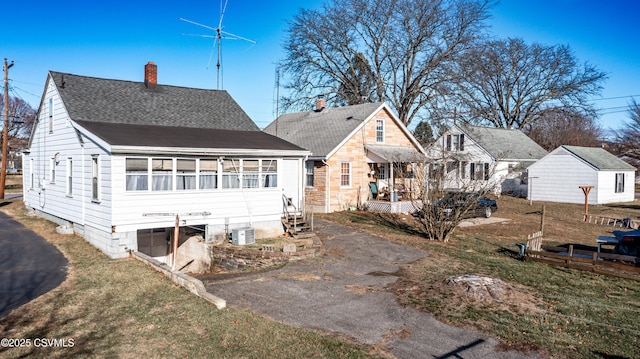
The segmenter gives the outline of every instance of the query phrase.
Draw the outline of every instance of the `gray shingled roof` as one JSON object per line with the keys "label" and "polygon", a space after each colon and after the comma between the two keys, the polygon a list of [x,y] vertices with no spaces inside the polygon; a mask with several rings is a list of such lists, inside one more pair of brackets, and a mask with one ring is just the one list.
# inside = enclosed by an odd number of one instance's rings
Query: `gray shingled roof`
{"label": "gray shingled roof", "polygon": [[271,134],[311,151],[313,157],[326,157],[360,125],[384,104],[379,102],[333,108],[326,108],[320,112],[313,111],[292,113],[281,115],[264,129],[264,132]]}
{"label": "gray shingled roof", "polygon": [[602,148],[592,147],[568,146],[565,145],[561,147],[575,155],[599,170],[612,170],[635,171],[635,168]]}
{"label": "gray shingled roof", "polygon": [[519,130],[504,129],[484,127],[473,126],[466,124],[461,124],[457,126],[469,137],[491,154],[494,158],[504,160],[536,160],[545,156],[548,152]]}
{"label": "gray shingled roof", "polygon": [[163,85],[159,84],[156,91],[149,91],[142,82],[136,82],[88,77],[56,72],[50,73],[71,119],[75,121],[84,121],[108,123],[221,129],[251,131],[259,131],[258,127],[231,97],[226,91],[200,89]]}
{"label": "gray shingled roof", "polygon": [[165,126],[120,124],[117,126],[107,123],[84,121],[75,121],[81,126],[113,146],[167,147],[168,148],[217,149],[262,150],[306,151],[299,147],[284,140],[260,131],[246,131]]}

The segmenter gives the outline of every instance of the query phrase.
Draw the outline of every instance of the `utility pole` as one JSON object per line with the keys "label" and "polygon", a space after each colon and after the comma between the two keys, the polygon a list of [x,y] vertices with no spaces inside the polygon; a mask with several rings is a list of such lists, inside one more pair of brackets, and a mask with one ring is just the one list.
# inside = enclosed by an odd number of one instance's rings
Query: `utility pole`
{"label": "utility pole", "polygon": [[0,178],[0,199],[5,199],[5,189],[7,170],[8,142],[9,113],[8,112],[9,108],[8,85],[8,72],[9,68],[13,66],[13,62],[9,65],[6,58],[4,60],[4,120],[4,124],[2,142],[2,156]]}

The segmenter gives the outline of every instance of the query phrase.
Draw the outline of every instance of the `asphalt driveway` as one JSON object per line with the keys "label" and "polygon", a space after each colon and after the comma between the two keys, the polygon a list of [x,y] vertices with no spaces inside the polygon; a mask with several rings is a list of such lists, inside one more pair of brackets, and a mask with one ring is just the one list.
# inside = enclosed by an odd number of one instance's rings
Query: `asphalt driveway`
{"label": "asphalt driveway", "polygon": [[32,300],[56,287],[65,280],[67,273],[67,260],[57,248],[38,235],[4,213],[0,212],[0,318],[4,317],[12,310]]}
{"label": "asphalt driveway", "polygon": [[529,358],[538,356],[527,356],[519,352],[506,352],[497,350],[495,339],[475,332],[450,326],[437,321],[430,315],[398,305],[394,294],[387,292],[383,288],[399,279],[394,274],[403,266],[427,255],[425,252],[337,224],[316,220],[315,231],[323,241],[327,254],[323,257],[300,261],[279,269],[232,278],[215,276],[202,278],[209,292],[226,300],[228,306],[248,309],[288,324],[345,335],[365,344],[378,344],[399,358]]}

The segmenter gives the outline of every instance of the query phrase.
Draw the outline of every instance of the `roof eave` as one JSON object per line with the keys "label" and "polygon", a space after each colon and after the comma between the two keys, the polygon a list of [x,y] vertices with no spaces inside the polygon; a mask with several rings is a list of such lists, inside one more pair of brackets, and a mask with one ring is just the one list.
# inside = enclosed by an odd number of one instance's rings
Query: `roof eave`
{"label": "roof eave", "polygon": [[114,145],[110,147],[113,154],[135,154],[158,155],[205,155],[203,156],[213,155],[217,156],[224,155],[235,156],[244,155],[259,156],[296,157],[302,157],[309,156],[311,152],[304,150],[282,150],[260,149],[241,149],[219,148],[200,148],[178,147],[159,147],[137,146]]}

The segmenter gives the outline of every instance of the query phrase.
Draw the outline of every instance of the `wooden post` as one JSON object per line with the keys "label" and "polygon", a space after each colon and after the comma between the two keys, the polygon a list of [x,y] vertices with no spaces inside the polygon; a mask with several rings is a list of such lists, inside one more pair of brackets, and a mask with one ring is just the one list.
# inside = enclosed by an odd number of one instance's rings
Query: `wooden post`
{"label": "wooden post", "polygon": [[179,229],[179,215],[176,215],[176,218],[174,232],[173,244],[172,253],[172,270],[176,270],[177,258],[177,249],[178,245]]}
{"label": "wooden post", "polygon": [[590,190],[595,186],[579,186],[580,190],[581,188],[585,196],[585,222],[588,215],[588,197]]}
{"label": "wooden post", "polygon": [[546,205],[543,204],[542,208],[542,212],[540,228],[540,232],[543,233],[544,229],[545,217]]}

